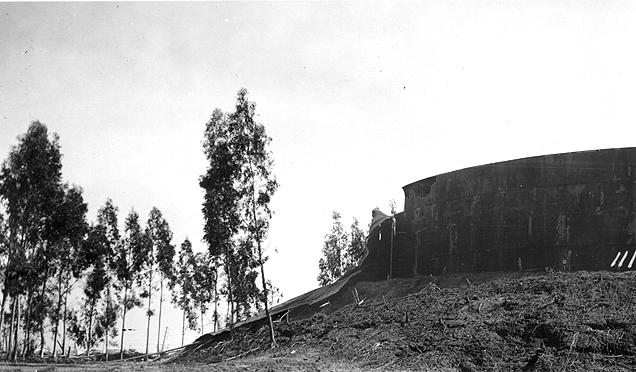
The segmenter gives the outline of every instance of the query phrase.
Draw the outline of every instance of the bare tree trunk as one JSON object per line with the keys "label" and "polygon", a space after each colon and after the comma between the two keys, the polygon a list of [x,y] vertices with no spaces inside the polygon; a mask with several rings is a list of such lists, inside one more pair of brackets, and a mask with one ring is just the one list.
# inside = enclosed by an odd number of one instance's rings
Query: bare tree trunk
{"label": "bare tree trunk", "polygon": [[214,331],[215,333],[218,329],[218,320],[219,316],[218,311],[218,293],[217,289],[218,285],[218,270],[216,267],[214,270],[215,275],[214,282]]}
{"label": "bare tree trunk", "polygon": [[160,332],[161,328],[162,308],[163,296],[163,274],[164,273],[160,272],[160,292],[159,307],[158,324],[158,328],[157,349],[157,353],[161,352],[160,351],[160,342],[161,336]]}
{"label": "bare tree trunk", "polygon": [[124,342],[125,324],[127,308],[127,292],[128,288],[127,285],[124,289],[124,300],[122,312],[122,324],[121,335],[120,356],[120,360],[123,360],[124,354]]}
{"label": "bare tree trunk", "polygon": [[[229,319],[230,325],[230,332],[231,338],[233,338],[234,332],[234,301],[233,297],[231,273],[232,267],[226,264],[227,268],[228,284],[228,299],[230,311],[230,315]],[[228,255],[226,258],[229,264],[230,260],[231,261]],[[227,250],[229,253],[229,248]]]}
{"label": "bare tree trunk", "polygon": [[70,290],[69,285],[69,281],[70,279],[67,273],[66,282],[64,296],[64,302],[63,323],[63,327],[62,348],[62,354],[64,354],[65,349],[66,345],[67,317],[67,309],[68,297],[68,293]]}
{"label": "bare tree trunk", "polygon": [[270,336],[271,348],[276,348],[276,343],[275,336],[273,324],[269,310],[268,303],[268,293],[262,257],[262,253],[261,244],[260,240],[257,240],[257,244],[259,259],[261,270],[262,283],[264,292],[264,304],[266,315],[268,321],[269,331]]}
{"label": "bare tree trunk", "polygon": [[31,323],[31,310],[33,299],[33,291],[30,291],[27,298],[26,307],[27,315],[26,313],[25,327],[25,331],[24,344],[21,352],[20,352],[22,359],[26,355],[27,349],[31,341],[30,325]]}
{"label": "bare tree trunk", "polygon": [[151,272],[149,281],[148,298],[147,320],[147,326],[146,350],[145,352],[147,356],[149,353],[149,345],[150,325],[151,319],[152,287],[152,274]]}
{"label": "bare tree trunk", "polygon": [[184,344],[185,328],[185,310],[183,310],[182,321],[182,335],[181,346],[185,345]]}
{"label": "bare tree trunk", "polygon": [[96,302],[94,299],[91,303],[91,307],[89,315],[88,332],[88,337],[86,341],[87,356],[90,356],[90,352],[92,347],[91,342],[92,344],[92,331],[93,315],[95,311]]}
{"label": "bare tree trunk", "polygon": [[11,318],[9,331],[7,339],[7,350],[8,354],[10,354],[12,349],[13,344],[12,340],[13,336],[15,317],[16,311],[16,300],[14,297],[12,300],[12,305]]}
{"label": "bare tree trunk", "polygon": [[[9,245],[8,243],[7,261],[5,265],[5,269],[4,276],[2,293],[3,297],[0,309],[0,333],[4,338],[4,332],[6,332],[5,317],[5,307],[9,293],[9,288],[12,283],[9,276],[10,272],[9,268],[11,265],[15,243],[15,237],[16,233],[15,228],[12,228],[10,232]],[[5,345],[8,353],[11,348],[11,340],[13,321],[14,316],[15,312],[12,310],[12,315],[10,327],[10,331],[6,338]]]}
{"label": "bare tree trunk", "polygon": [[[268,292],[266,280],[265,276],[264,265],[262,255],[262,250],[261,241],[260,237],[257,231],[255,238],[257,244],[258,256],[261,272],[262,283],[264,294],[264,299],[263,299],[266,316],[268,321],[270,340],[271,344],[271,348],[276,348],[276,343],[274,330],[270,312],[269,313],[268,298]],[[255,189],[255,181],[252,177],[252,211],[254,227],[256,227],[258,222],[256,212],[256,202],[254,193]],[[250,163],[250,169],[251,167],[251,161]]]}
{"label": "bare tree trunk", "polygon": [[109,353],[108,349],[109,343],[109,335],[110,325],[109,321],[110,313],[110,303],[111,299],[110,292],[110,282],[107,287],[106,318],[105,340],[105,361],[107,362],[109,357]]}
{"label": "bare tree trunk", "polygon": [[[3,297],[1,302],[0,309],[0,338],[1,336],[0,343],[0,350],[7,350],[7,346],[5,334],[5,322],[4,318],[5,312],[4,313],[7,295],[5,289],[3,289],[2,292]],[[5,283],[5,287],[6,289],[6,285]]]}
{"label": "bare tree trunk", "polygon": [[201,332],[203,335],[204,331],[204,308],[202,304],[200,311],[201,311]]}
{"label": "bare tree trunk", "polygon": [[167,331],[169,330],[169,326],[168,328],[167,326],[164,332],[163,340],[161,346],[161,350],[163,351],[165,347],[165,342],[167,335]]}
{"label": "bare tree trunk", "polygon": [[[0,345],[0,349],[9,350],[8,343],[8,339],[5,335],[6,330],[5,313],[5,308],[7,300],[8,295],[7,280],[7,275],[5,274],[4,286],[2,292],[2,300],[0,306],[0,336],[2,339],[2,345]],[[5,270],[7,273],[8,271],[6,268]],[[8,267],[9,263],[5,266]]]}
{"label": "bare tree trunk", "polygon": [[[59,330],[59,320],[61,311],[63,294],[62,283],[62,279],[63,271],[61,270],[58,277],[58,301],[56,310],[55,321],[54,329],[53,330],[54,334],[53,347],[52,351],[54,359],[57,360],[57,342]],[[64,349],[62,345],[62,353],[64,353]]]}
{"label": "bare tree trunk", "polygon": [[12,354],[12,358],[14,362],[17,360],[18,348],[18,333],[20,321],[20,311],[21,309],[19,301],[20,301],[20,297],[19,293],[16,297],[16,307],[17,311],[16,318],[16,323],[14,331],[14,344]]}
{"label": "bare tree trunk", "polygon": [[[45,318],[43,314],[41,315],[40,326],[40,358],[43,358],[44,354],[44,347],[45,343],[44,338],[44,324]],[[41,300],[43,304],[44,303],[46,294],[46,285],[48,278],[49,267],[47,263],[45,270],[45,274],[43,279],[41,297],[40,302]]]}

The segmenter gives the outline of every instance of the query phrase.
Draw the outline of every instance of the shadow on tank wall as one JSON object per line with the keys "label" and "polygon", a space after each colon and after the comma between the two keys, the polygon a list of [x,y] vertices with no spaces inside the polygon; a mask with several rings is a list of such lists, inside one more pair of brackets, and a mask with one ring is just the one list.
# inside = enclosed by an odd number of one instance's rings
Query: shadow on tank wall
{"label": "shadow on tank wall", "polygon": [[[410,276],[414,274],[438,274],[456,272],[543,270],[547,267],[563,270],[596,270],[609,269],[614,262],[614,269],[632,269],[636,255],[635,219],[636,213],[636,148],[620,148],[539,156],[473,167],[438,175],[404,186],[405,200],[404,212],[395,216],[396,233],[393,248],[393,276]],[[391,223],[387,220],[369,234],[369,255],[376,255],[367,271],[378,279],[388,277],[390,254],[390,242],[373,235],[390,236]]]}

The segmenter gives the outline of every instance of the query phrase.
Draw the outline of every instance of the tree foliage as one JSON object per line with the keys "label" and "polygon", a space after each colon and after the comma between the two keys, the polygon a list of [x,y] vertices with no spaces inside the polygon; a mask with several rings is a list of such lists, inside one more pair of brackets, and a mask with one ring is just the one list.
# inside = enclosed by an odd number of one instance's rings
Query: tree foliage
{"label": "tree foliage", "polygon": [[[139,289],[146,287],[148,271],[155,271],[160,278],[160,313],[163,296],[163,281],[177,282],[173,261],[175,252],[168,223],[157,208],[152,209],[146,228],[141,227],[138,214],[132,210],[125,220],[121,236],[118,218],[118,209],[109,198],[98,211],[95,222],[89,225],[86,219],[88,209],[81,187],[62,182],[62,155],[58,136],[50,133],[44,124],[34,120],[10,151],[0,168],[0,289],[2,296],[0,306],[0,346],[11,359],[25,358],[39,350],[40,357],[44,351],[46,330],[51,337],[52,352],[56,355],[58,346],[65,351],[67,336],[74,340],[78,346],[90,350],[103,343],[105,348],[117,344],[118,325],[126,329],[126,312],[140,305]],[[195,322],[196,316],[192,303],[195,294],[192,264],[192,249],[191,244],[184,256],[187,263],[181,273],[179,288],[183,288],[179,301],[188,311],[188,319]],[[216,266],[207,266],[207,277],[216,279]],[[82,286],[72,295],[77,282]],[[146,294],[151,299],[152,284]],[[216,294],[215,286],[206,289]],[[124,347],[124,333],[119,346]],[[74,307],[74,299],[78,301],[79,307]]]}
{"label": "tree foliage", "polygon": [[[214,268],[211,255],[207,252],[197,252],[192,258],[191,264],[193,269],[192,278],[192,297],[191,299],[193,307],[200,311],[201,319],[201,325],[200,329],[203,333],[205,329],[205,323],[204,318],[209,309],[210,304],[216,300],[214,297],[214,291],[217,272]],[[214,314],[216,318],[218,314]]]}
{"label": "tree foliage", "polygon": [[325,237],[322,249],[323,256],[319,261],[319,274],[317,278],[318,282],[322,286],[333,283],[348,271],[354,268],[361,262],[366,248],[365,235],[364,231],[360,228],[358,220],[355,217],[348,233],[341,221],[341,215],[335,211],[332,214],[332,226],[331,230]]}
{"label": "tree foliage", "polygon": [[[39,332],[42,339],[44,334],[44,320],[48,314],[49,306],[44,306],[50,301],[46,289],[51,267],[49,261],[55,254],[56,245],[61,239],[62,231],[56,228],[56,213],[62,204],[64,195],[60,146],[58,137],[55,133],[49,138],[47,126],[36,121],[31,123],[26,134],[18,138],[19,144],[12,148],[7,159],[3,162],[0,172],[0,197],[7,215],[8,245],[2,292],[3,296],[0,313],[0,319],[4,320],[5,301],[9,295],[14,303],[13,308],[18,309],[23,306],[21,295],[26,296],[24,331],[25,350],[30,348],[32,332]],[[14,335],[12,355],[15,360],[18,353],[18,335],[17,326]]]}
{"label": "tree foliage", "polygon": [[[139,214],[132,209],[126,218],[124,230],[125,234],[124,238],[121,243],[117,247],[117,251],[115,257],[115,267],[117,280],[123,291],[123,298],[121,306],[122,310],[122,329],[126,328],[126,313],[136,307],[140,307],[142,303],[135,290],[135,283],[141,283],[142,271],[149,248],[148,240],[139,223]],[[124,341],[125,331],[122,330],[120,346],[120,359],[123,359],[124,353]]]}
{"label": "tree foliage", "polygon": [[187,328],[191,330],[195,330],[197,326],[196,304],[194,299],[196,295],[196,283],[194,277],[197,267],[190,240],[186,238],[180,247],[175,269],[174,274],[169,282],[169,287],[172,293],[172,297],[171,302],[183,311],[182,330],[182,344],[183,346],[186,324],[187,320]]}
{"label": "tree foliage", "polygon": [[[202,210],[204,215],[204,239],[208,245],[212,261],[222,264],[226,279],[226,291],[230,308],[230,324],[237,316],[247,317],[257,302],[262,301],[268,314],[263,252],[261,244],[266,238],[272,212],[269,208],[269,203],[279,184],[272,173],[273,161],[268,148],[271,139],[266,135],[265,127],[254,120],[255,112],[255,104],[247,99],[247,90],[241,89],[238,93],[235,111],[230,113],[224,113],[217,108],[206,125],[203,145],[208,164],[207,173],[200,178],[200,186],[205,190],[205,199]],[[256,284],[259,266],[262,282],[260,291]]]}
{"label": "tree foliage", "polygon": [[360,264],[364,255],[366,247],[366,233],[360,228],[359,221],[354,217],[350,227],[349,240],[349,244],[346,249],[344,255],[344,272],[346,272]]}
{"label": "tree foliage", "polygon": [[348,236],[341,221],[341,215],[335,211],[331,214],[333,219],[331,232],[325,236],[325,241],[322,248],[323,257],[319,261],[319,268],[320,272],[318,278],[319,285],[324,285],[332,283],[341,277],[344,271],[343,253],[348,245]]}
{"label": "tree foliage", "polygon": [[[54,270],[54,276],[57,276],[57,303],[54,311],[51,315],[51,325],[54,336],[53,343],[53,354],[56,355],[60,321],[62,322],[62,331],[66,329],[68,297],[73,287],[71,280],[80,278],[82,273],[86,268],[86,263],[82,258],[82,247],[89,229],[86,217],[88,206],[84,201],[81,188],[77,186],[70,187],[65,186],[64,198],[56,219],[56,228],[60,233],[57,249],[57,253],[52,262],[52,266]],[[65,346],[65,337],[64,336],[61,346],[62,352]]]}
{"label": "tree foliage", "polygon": [[[97,260],[92,262],[93,270],[87,282],[88,289],[84,290],[90,311],[87,315],[89,327],[87,341],[89,345],[95,342],[103,340],[108,347],[109,338],[115,338],[118,333],[115,326],[118,318],[119,304],[116,298],[117,292],[120,286],[117,280],[117,274],[122,271],[118,267],[118,249],[121,243],[121,235],[119,230],[117,213],[118,209],[113,203],[111,199],[107,199],[105,205],[98,210],[97,223],[93,230],[93,242],[96,246],[91,249]],[[108,351],[105,356],[108,358]]]}
{"label": "tree foliage", "polygon": [[[160,336],[163,298],[164,280],[173,280],[174,273],[173,262],[175,254],[175,247],[171,243],[173,236],[168,223],[158,208],[153,207],[149,215],[147,226],[149,241],[151,246],[150,255],[147,259],[148,264],[155,267],[151,267],[150,271],[157,270],[159,275],[159,289],[160,291],[159,310],[157,348],[158,353],[160,350]],[[148,287],[150,291],[149,295],[152,295],[152,284]],[[150,308],[148,314],[150,319]]]}

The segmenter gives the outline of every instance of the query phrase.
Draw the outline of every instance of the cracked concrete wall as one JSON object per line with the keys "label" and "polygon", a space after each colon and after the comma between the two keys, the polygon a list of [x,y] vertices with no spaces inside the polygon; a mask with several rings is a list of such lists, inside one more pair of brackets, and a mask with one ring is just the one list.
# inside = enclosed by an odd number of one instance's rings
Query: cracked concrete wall
{"label": "cracked concrete wall", "polygon": [[465,272],[529,270],[542,270],[547,267],[569,270],[594,270],[609,269],[614,260],[614,270],[622,260],[621,270],[636,269],[630,259],[615,260],[616,256],[636,257],[636,147],[548,155],[521,159],[473,167],[435,176],[404,186],[405,204],[403,219],[407,234],[396,254],[402,258],[398,271],[400,275],[412,274],[415,263],[420,274],[439,274],[445,272]]}

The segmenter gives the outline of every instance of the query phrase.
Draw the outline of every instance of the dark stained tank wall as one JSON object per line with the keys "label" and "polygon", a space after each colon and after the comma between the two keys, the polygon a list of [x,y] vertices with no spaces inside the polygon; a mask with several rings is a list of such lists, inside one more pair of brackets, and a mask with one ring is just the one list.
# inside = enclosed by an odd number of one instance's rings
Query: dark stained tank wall
{"label": "dark stained tank wall", "polygon": [[415,262],[413,258],[414,254],[413,246],[409,244],[409,226],[406,222],[404,212],[391,216],[385,216],[388,218],[381,222],[372,226],[367,237],[366,243],[367,249],[367,255],[360,265],[361,271],[359,275],[359,280],[378,281],[393,277],[407,277],[413,275]]}
{"label": "dark stained tank wall", "polygon": [[404,261],[397,270],[402,276],[412,272],[415,263],[419,274],[439,274],[445,272],[466,272],[528,270],[550,267],[565,270],[593,270],[608,269],[618,255],[614,268],[623,260],[621,269],[636,268],[636,239],[635,235],[636,197],[636,148],[621,148],[540,156],[473,167],[443,174],[418,181],[403,187],[405,195],[404,223],[408,234],[397,255],[413,257]]}

